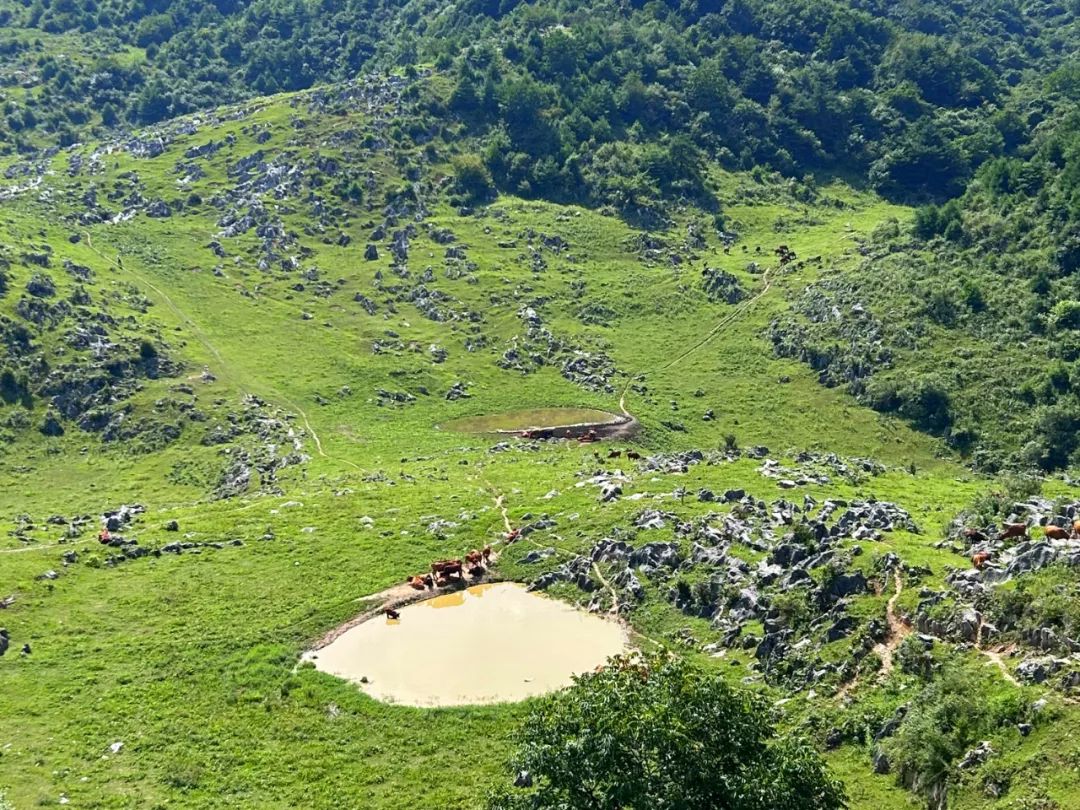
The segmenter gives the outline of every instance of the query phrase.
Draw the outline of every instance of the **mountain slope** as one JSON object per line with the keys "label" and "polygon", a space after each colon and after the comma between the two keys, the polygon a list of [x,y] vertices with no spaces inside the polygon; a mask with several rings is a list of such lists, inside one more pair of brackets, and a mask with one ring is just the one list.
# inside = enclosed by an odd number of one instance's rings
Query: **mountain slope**
{"label": "mountain slope", "polygon": [[[1053,164],[1056,148],[983,169],[961,204],[917,211],[826,177],[793,179],[760,167],[745,172],[710,151],[689,155],[695,171],[661,187],[662,172],[621,203],[512,181],[485,121],[454,113],[463,65],[377,75],[201,112],[132,133],[7,158],[0,198],[3,257],[0,488],[4,614],[12,645],[0,662],[0,714],[17,719],[0,742],[0,787],[17,806],[67,799],[90,806],[397,806],[476,807],[501,768],[522,705],[424,711],[386,705],[300,662],[303,651],[427,563],[491,543],[501,552],[496,575],[544,586],[553,596],[623,616],[641,646],[664,642],[725,677],[772,696],[785,729],[811,736],[847,783],[853,807],[907,807],[949,800],[952,807],[1074,806],[1074,605],[1071,547],[986,540],[992,566],[973,572],[971,556],[984,548],[960,529],[1025,520],[1037,540],[1078,501],[1066,478],[993,480],[971,472],[952,431],[903,406],[885,408],[837,370],[866,364],[875,378],[916,386],[925,370],[944,375],[949,349],[987,357],[986,381],[1014,362],[1044,368],[1034,351],[999,352],[991,316],[935,325],[923,344],[898,341],[940,279],[928,244],[982,283],[989,314],[1008,309],[1008,291],[971,270],[988,244],[982,211],[999,204],[1010,231],[993,271],[1004,273],[1013,245],[1050,196],[1069,209],[1067,187],[1058,181],[997,200],[987,181]],[[466,433],[455,420],[558,406],[632,412],[641,433],[598,445]],[[591,187],[613,190],[656,164],[663,126],[640,141],[629,131]],[[1009,432],[1009,397],[971,398],[965,417],[990,439]],[[546,31],[546,9],[521,6],[502,22],[463,7],[462,36],[497,30],[533,13]],[[95,539],[103,516],[132,503],[116,530],[130,542],[104,546]],[[904,26],[957,25],[916,3],[896,12]],[[893,350],[889,361],[831,350],[831,346]],[[1039,230],[1037,252],[1047,257],[1056,232]],[[985,739],[995,754],[959,765]],[[848,332],[851,323],[878,325],[881,335]],[[1052,280],[1055,310],[1071,281]],[[666,17],[657,3],[626,14]],[[801,326],[811,341],[784,343]]]}

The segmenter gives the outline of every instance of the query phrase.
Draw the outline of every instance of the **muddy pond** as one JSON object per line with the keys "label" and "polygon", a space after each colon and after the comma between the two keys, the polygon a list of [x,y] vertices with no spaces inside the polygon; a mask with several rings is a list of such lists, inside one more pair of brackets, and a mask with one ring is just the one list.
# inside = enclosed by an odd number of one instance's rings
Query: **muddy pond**
{"label": "muddy pond", "polygon": [[383,701],[422,707],[465,705],[516,701],[569,686],[573,675],[589,671],[627,648],[627,637],[621,625],[577,609],[561,601],[530,592],[517,582],[479,585],[402,608],[398,621],[379,616],[346,631],[329,645],[317,651],[312,659],[319,670],[355,682],[369,695]]}
{"label": "muddy pond", "polygon": [[442,428],[458,432],[477,433],[491,433],[576,425],[588,423],[604,424],[618,421],[620,417],[605,411],[588,408],[541,408],[462,418],[446,423]]}

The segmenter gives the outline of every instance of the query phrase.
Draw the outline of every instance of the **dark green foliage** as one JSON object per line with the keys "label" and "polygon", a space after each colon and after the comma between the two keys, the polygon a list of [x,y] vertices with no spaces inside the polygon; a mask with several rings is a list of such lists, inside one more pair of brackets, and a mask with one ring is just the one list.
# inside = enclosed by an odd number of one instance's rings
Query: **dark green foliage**
{"label": "dark green foliage", "polygon": [[940,675],[923,688],[914,698],[896,735],[882,743],[889,756],[899,781],[909,788],[935,801],[944,795],[955,762],[970,748],[1006,724],[1012,725],[1026,718],[1026,705],[1021,695],[1013,691],[993,691],[984,667],[973,671],[958,659],[944,664]]}
{"label": "dark green foliage", "polygon": [[1050,628],[1062,641],[1061,652],[1069,645],[1064,639],[1075,638],[1080,632],[1080,585],[1073,570],[1063,565],[1036,573],[1020,576],[1010,587],[994,589],[987,607],[988,619],[1010,639],[1023,641],[1036,636],[1044,628]]}
{"label": "dark green foliage", "polygon": [[17,373],[9,368],[4,368],[0,373],[0,396],[6,404],[20,403],[27,408],[32,407],[32,398],[28,379],[26,373]]}
{"label": "dark green foliage", "polygon": [[63,426],[58,416],[54,412],[50,411],[45,414],[39,430],[42,434],[49,437],[57,437],[63,435],[65,431]]}
{"label": "dark green foliage", "polygon": [[454,161],[455,179],[460,190],[470,202],[477,202],[485,200],[491,195],[494,189],[490,172],[479,157],[475,155],[460,155]]}
{"label": "dark green foliage", "polygon": [[[772,335],[777,353],[802,359],[821,374],[822,383],[847,385],[850,391],[878,410],[898,413],[920,428],[940,435],[987,472],[1018,464],[1050,471],[1066,468],[1079,461],[1080,396],[1076,384],[1080,354],[1080,290],[1075,281],[1080,262],[1080,115],[1064,110],[1059,119],[1044,125],[1024,157],[992,159],[979,168],[962,197],[917,209],[909,238],[876,232],[875,258],[842,282],[823,283],[806,292],[800,307],[810,323],[776,325]],[[820,317],[827,302],[844,311],[854,303],[874,314],[836,320]]]}
{"label": "dark green foliage", "polygon": [[[527,195],[609,204],[628,211],[651,208],[659,196],[710,200],[702,156],[718,156],[731,167],[767,166],[796,176],[812,171],[860,172],[890,196],[940,198],[957,194],[978,165],[1023,148],[1040,119],[1004,105],[1020,65],[1052,76],[1044,85],[1063,98],[1075,93],[1076,66],[1059,62],[1071,50],[1060,41],[1065,10],[1046,5],[1019,18],[1013,6],[972,2],[902,6],[878,1],[747,0],[715,8],[703,3],[623,4],[594,0],[567,6],[544,0],[531,4],[500,0],[438,5],[384,0],[349,0],[331,7],[314,1],[259,0],[249,4],[199,0],[167,5],[105,1],[87,11],[63,0],[45,0],[5,10],[13,24],[52,33],[80,30],[89,46],[74,68],[43,45],[15,36],[0,38],[0,51],[41,76],[41,99],[8,103],[4,120],[14,147],[82,139],[85,127],[148,123],[248,96],[300,89],[322,82],[351,78],[364,70],[432,63],[449,75],[449,90],[431,103],[452,113],[487,141],[486,163],[498,187]],[[115,56],[128,46],[145,48],[145,61]],[[603,148],[619,144],[620,161]]]}
{"label": "dark green foliage", "polygon": [[674,657],[658,655],[643,660],[615,659],[603,670],[580,677],[571,690],[542,700],[532,711],[520,732],[521,748],[512,762],[514,770],[527,770],[535,781],[534,790],[503,790],[489,800],[489,808],[617,808],[705,810],[830,810],[846,806],[842,787],[830,778],[815,751],[797,740],[777,738],[764,700],[750,693],[737,691],[715,676],[709,675]]}

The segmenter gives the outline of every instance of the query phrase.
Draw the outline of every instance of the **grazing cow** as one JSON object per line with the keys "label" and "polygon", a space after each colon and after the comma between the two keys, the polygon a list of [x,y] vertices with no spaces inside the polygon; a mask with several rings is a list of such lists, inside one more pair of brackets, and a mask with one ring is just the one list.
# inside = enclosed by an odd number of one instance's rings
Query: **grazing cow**
{"label": "grazing cow", "polygon": [[999,541],[1013,538],[1028,539],[1027,528],[1026,523],[1006,523],[1002,525],[1002,532],[997,538]]}
{"label": "grazing cow", "polygon": [[786,245],[780,245],[775,252],[779,259],[781,266],[783,266],[793,261],[797,258],[797,254]]}
{"label": "grazing cow", "polygon": [[622,450],[610,450],[607,457],[610,459],[620,458],[622,454]]}
{"label": "grazing cow", "polygon": [[489,564],[492,553],[492,549],[490,545],[485,545],[481,552],[482,558],[484,563]]}
{"label": "grazing cow", "polygon": [[963,536],[973,544],[978,543],[984,544],[989,542],[988,537],[982,532],[976,529],[968,528],[963,529]]}
{"label": "grazing cow", "polygon": [[975,554],[972,558],[972,565],[978,570],[982,570],[987,562],[988,562],[991,556],[990,552],[983,551]]}
{"label": "grazing cow", "polygon": [[642,456],[637,452],[632,450],[628,450],[626,454],[627,458],[633,460],[641,460]]}
{"label": "grazing cow", "polygon": [[392,608],[387,608],[383,611],[388,620],[400,620],[400,613]]}
{"label": "grazing cow", "polygon": [[1047,539],[1058,540],[1069,540],[1070,533],[1066,529],[1053,525],[1047,525],[1044,529],[1044,534]]}
{"label": "grazing cow", "polygon": [[472,550],[465,555],[466,564],[470,566],[477,566],[482,562],[483,558],[482,552],[478,550]]}

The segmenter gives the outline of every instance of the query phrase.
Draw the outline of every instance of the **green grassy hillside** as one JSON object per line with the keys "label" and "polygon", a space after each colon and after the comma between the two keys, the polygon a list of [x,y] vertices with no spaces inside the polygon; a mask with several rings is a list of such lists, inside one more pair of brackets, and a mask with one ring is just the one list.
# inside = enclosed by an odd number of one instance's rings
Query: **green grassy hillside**
{"label": "green grassy hillside", "polygon": [[[645,647],[663,643],[774,699],[784,728],[813,736],[848,787],[852,807],[917,807],[947,784],[950,808],[1076,806],[1073,663],[1041,684],[1012,684],[1017,659],[966,643],[957,617],[972,599],[949,573],[972,566],[950,522],[1003,485],[974,474],[946,443],[864,405],[797,359],[776,356],[769,325],[790,317],[810,286],[855,272],[882,221],[909,225],[914,212],[838,182],[816,185],[707,164],[707,179],[725,216],[721,233],[712,212],[673,202],[649,229],[603,210],[504,196],[468,204],[454,163],[461,142],[446,140],[428,102],[448,86],[440,76],[370,78],[179,119],[154,130],[16,161],[0,194],[3,258],[0,495],[0,597],[15,596],[0,616],[12,643],[0,662],[0,787],[14,806],[163,807],[475,807],[502,773],[510,737],[528,705],[422,710],[385,705],[299,661],[314,640],[364,609],[364,599],[439,559],[491,542],[502,548],[498,576],[550,583],[549,593],[602,610],[617,607]],[[449,430],[457,419],[558,406],[620,412],[620,403],[642,423],[633,443],[536,442]],[[138,546],[102,547],[96,540],[103,513],[136,502],[146,508],[118,531]],[[677,564],[594,553],[604,538],[636,547],[672,542]],[[817,538],[810,518],[836,524],[818,510],[829,499],[851,504],[853,525]],[[776,546],[822,555],[793,579]],[[873,736],[902,703],[914,720],[881,744]],[[960,770],[957,763],[984,738],[997,755]],[[504,548],[499,497],[523,539]],[[895,766],[875,775],[871,756],[884,744]],[[1045,497],[1077,500],[1074,489],[1049,480]],[[754,589],[760,605],[736,620],[744,588]],[[906,625],[929,621],[916,651]],[[607,459],[610,449],[635,449],[644,459]],[[585,575],[593,590],[582,590],[565,568]],[[604,500],[604,474],[622,493]],[[974,689],[985,701],[952,707]]]}

